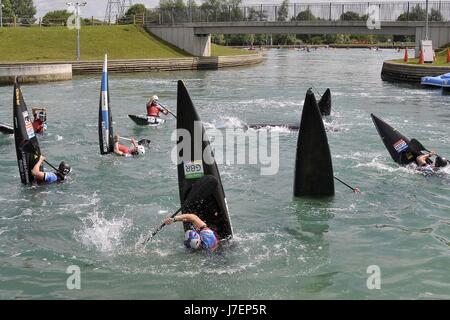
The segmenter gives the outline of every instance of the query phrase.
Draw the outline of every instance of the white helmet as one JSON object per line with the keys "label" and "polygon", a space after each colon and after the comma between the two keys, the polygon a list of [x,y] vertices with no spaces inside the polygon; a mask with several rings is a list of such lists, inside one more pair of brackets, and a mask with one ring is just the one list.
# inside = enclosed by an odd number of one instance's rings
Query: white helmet
{"label": "white helmet", "polygon": [[142,145],[138,145],[140,146],[137,146],[137,151],[138,155],[145,155],[145,149]]}
{"label": "white helmet", "polygon": [[150,102],[157,102],[159,99],[157,95],[153,95],[150,100],[152,101]]}
{"label": "white helmet", "polygon": [[196,249],[197,249],[200,247],[201,241],[200,235],[195,231],[193,230],[189,230],[185,232],[185,239],[184,243],[187,248]]}

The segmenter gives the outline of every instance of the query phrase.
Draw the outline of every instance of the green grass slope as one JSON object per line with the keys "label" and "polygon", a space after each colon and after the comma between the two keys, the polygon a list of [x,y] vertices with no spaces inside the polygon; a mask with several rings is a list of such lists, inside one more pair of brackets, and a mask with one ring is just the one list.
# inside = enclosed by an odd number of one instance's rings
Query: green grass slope
{"label": "green grass slope", "polygon": [[[130,25],[98,26],[92,27],[86,26],[81,28],[81,60],[102,60],[105,53],[108,53],[109,59],[141,59],[164,58],[176,58],[190,56],[187,53],[147,33],[142,27]],[[32,27],[26,28],[21,27],[17,28],[0,28],[0,62],[34,62],[57,61],[72,61],[76,59],[76,42],[77,32],[64,27]],[[245,51],[212,45],[212,56],[245,54]]]}

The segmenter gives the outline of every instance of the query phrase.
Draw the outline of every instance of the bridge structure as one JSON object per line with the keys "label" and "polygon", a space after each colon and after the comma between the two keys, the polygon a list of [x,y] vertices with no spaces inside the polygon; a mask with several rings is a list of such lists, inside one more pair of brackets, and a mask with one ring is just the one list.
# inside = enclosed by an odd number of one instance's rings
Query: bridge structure
{"label": "bridge structure", "polygon": [[[160,38],[182,49],[195,56],[210,56],[211,50],[211,34],[338,34],[397,35],[414,36],[416,43],[416,55],[418,55],[421,40],[427,37],[432,40],[435,48],[450,43],[450,1],[429,1],[427,6],[426,1],[391,1],[393,2],[335,3],[337,2],[280,5],[226,6],[214,7],[203,6],[197,7],[187,7],[181,10],[176,8],[158,8],[154,9],[155,14],[145,21],[146,29]],[[426,12],[428,8],[428,22]]]}

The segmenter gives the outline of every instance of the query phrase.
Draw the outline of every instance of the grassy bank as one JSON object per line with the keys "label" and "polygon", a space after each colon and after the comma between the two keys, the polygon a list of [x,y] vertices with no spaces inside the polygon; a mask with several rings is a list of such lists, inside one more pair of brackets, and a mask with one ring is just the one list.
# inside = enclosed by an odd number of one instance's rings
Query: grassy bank
{"label": "grassy bank", "polygon": [[[447,63],[447,49],[445,49],[438,52],[436,52],[436,60],[432,63],[421,64],[424,66],[450,66],[450,63]],[[403,59],[393,60],[395,62],[399,63],[415,65],[419,65],[420,66],[418,58],[411,58],[407,60],[409,61],[405,63]]]}
{"label": "grassy bank", "polygon": [[[81,60],[101,60],[106,52],[110,59],[138,59],[173,58],[189,56],[187,53],[150,35],[141,27],[131,25],[107,26],[81,27]],[[34,62],[57,61],[70,61],[75,60],[77,31],[61,27],[41,28],[35,27],[29,28],[0,28],[0,62]],[[212,45],[212,56],[246,54],[246,51]]]}

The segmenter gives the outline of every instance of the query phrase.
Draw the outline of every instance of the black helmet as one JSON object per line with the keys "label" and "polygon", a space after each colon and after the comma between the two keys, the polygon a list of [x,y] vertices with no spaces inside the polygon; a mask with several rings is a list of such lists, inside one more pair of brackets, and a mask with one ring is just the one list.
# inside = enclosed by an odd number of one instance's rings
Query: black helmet
{"label": "black helmet", "polygon": [[447,164],[447,160],[444,158],[440,156],[437,156],[435,160],[435,167],[445,167]]}
{"label": "black helmet", "polygon": [[64,176],[68,175],[71,171],[71,167],[66,163],[63,161],[62,161],[59,166],[58,170],[61,175]]}

